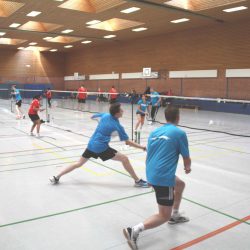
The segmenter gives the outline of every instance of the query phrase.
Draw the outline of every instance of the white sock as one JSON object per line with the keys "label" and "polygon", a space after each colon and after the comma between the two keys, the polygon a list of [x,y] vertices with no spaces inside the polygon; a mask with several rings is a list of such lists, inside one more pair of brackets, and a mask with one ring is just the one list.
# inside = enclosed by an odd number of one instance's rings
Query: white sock
{"label": "white sock", "polygon": [[133,229],[136,234],[138,234],[143,231],[144,231],[144,224],[143,223],[139,223],[139,224],[134,226]]}
{"label": "white sock", "polygon": [[175,216],[179,214],[179,210],[177,209],[173,209],[172,215]]}

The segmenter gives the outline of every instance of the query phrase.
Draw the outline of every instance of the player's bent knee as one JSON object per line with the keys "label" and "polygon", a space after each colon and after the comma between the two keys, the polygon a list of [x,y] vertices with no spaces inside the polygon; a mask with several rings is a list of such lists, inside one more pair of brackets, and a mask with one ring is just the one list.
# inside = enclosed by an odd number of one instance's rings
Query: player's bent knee
{"label": "player's bent knee", "polygon": [[186,183],[185,185],[185,182],[179,179],[177,183],[175,184],[177,184],[175,188],[176,192],[181,191],[183,191],[185,187]]}

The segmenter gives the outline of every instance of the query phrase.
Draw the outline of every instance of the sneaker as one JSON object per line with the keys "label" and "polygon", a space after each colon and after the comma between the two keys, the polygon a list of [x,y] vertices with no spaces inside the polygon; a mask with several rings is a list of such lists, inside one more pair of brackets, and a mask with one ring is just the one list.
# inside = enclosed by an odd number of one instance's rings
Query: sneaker
{"label": "sneaker", "polygon": [[39,133],[35,135],[37,136],[35,137],[40,138],[41,137]]}
{"label": "sneaker", "polygon": [[132,250],[136,250],[138,249],[137,245],[137,241],[139,234],[135,234],[134,230],[132,229],[134,228],[129,227],[124,229],[123,228],[123,233],[125,237],[127,240],[128,245],[129,245]]}
{"label": "sneaker", "polygon": [[150,121],[149,120],[148,125],[152,125],[152,121]]}
{"label": "sneaker", "polygon": [[169,221],[167,222],[170,224],[175,224],[187,222],[189,221],[189,218],[181,215],[182,214],[178,214],[176,215],[172,215]]}
{"label": "sneaker", "polygon": [[45,123],[45,121],[41,119],[40,122],[41,124]]}
{"label": "sneaker", "polygon": [[135,186],[136,187],[149,188],[150,186],[147,182],[142,179],[138,180],[140,181],[135,181],[134,187]]}
{"label": "sneaker", "polygon": [[36,135],[32,132],[30,132],[30,136],[34,136]]}
{"label": "sneaker", "polygon": [[59,178],[55,177],[57,176],[53,176],[49,178],[49,179],[52,184],[56,184],[59,183]]}

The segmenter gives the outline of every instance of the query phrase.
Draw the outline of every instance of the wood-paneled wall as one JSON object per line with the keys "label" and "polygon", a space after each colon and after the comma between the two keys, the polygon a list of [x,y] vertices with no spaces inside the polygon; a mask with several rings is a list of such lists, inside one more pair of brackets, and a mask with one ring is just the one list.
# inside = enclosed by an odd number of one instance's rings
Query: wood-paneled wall
{"label": "wood-paneled wall", "polygon": [[[225,69],[236,68],[250,68],[250,20],[245,20],[237,23],[218,23],[210,26],[152,37],[125,42],[112,42],[108,45],[99,47],[92,47],[79,51],[69,53],[66,57],[66,74],[71,76],[75,72],[82,74],[99,74],[115,72],[115,73],[138,72],[142,71],[142,67],[151,67],[154,71],[166,72],[170,70],[184,70],[215,69],[219,69],[219,76],[215,79],[169,79],[167,75],[156,80],[122,80],[116,81],[115,84],[121,92],[127,92],[133,87],[139,92],[143,92],[146,86],[150,85],[160,92],[165,91],[171,88],[176,95],[208,97],[227,97],[245,99],[250,99],[250,94],[244,90],[250,88],[250,78],[243,81],[236,81],[232,78],[232,83],[228,84],[225,74]],[[92,81],[87,83],[90,89],[98,88],[97,86],[102,85],[104,89],[110,87],[114,82],[108,81]]]}
{"label": "wood-paneled wall", "polygon": [[[250,20],[245,20],[237,23],[217,23],[213,25],[205,27],[153,37],[148,37],[136,40],[124,42],[114,42],[110,41],[108,45],[96,47],[90,44],[88,49],[73,51],[67,54],[61,53],[50,53],[46,52],[38,53],[30,51],[0,50],[0,83],[11,81],[23,83],[53,83],[55,89],[59,89],[76,90],[83,82],[89,91],[96,91],[99,86],[104,91],[108,91],[113,84],[120,92],[129,92],[133,87],[138,92],[143,92],[147,86],[153,86],[158,92],[163,92],[172,89],[175,95],[210,97],[225,97],[241,99],[250,99],[250,78],[242,79],[225,79],[225,69],[234,68],[250,68]],[[138,72],[142,71],[142,67],[151,67],[153,71],[160,71],[160,79],[136,80],[78,81],[64,82],[63,76],[68,75],[73,75],[74,72],[87,75],[92,74]],[[168,78],[168,70],[197,70],[199,69],[218,69],[219,74],[217,78],[213,79],[172,79]],[[25,67],[28,63],[32,67]]]}
{"label": "wood-paneled wall", "polygon": [[[38,83],[52,83],[55,89],[64,89],[65,62],[65,55],[62,53],[54,53],[42,52],[42,53],[30,51],[22,50],[6,50],[0,49],[0,83],[16,82],[21,83],[33,84]],[[30,67],[25,66],[30,64]]]}

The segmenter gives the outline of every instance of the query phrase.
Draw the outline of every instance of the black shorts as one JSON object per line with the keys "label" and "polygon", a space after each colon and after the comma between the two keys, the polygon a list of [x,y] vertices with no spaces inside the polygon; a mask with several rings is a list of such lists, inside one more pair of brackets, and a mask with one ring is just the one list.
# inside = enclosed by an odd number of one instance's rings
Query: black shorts
{"label": "black shorts", "polygon": [[16,101],[16,105],[19,107],[21,107],[22,101],[23,100],[18,100],[20,101]]}
{"label": "black shorts", "polygon": [[35,121],[39,120],[41,118],[36,114],[29,114],[30,119],[34,122]]}
{"label": "black shorts", "polygon": [[82,157],[87,158],[85,159],[93,158],[98,159],[96,158],[101,158],[103,162],[104,161],[105,161],[113,158],[117,152],[118,151],[110,147],[108,149],[100,153],[96,153],[91,151],[87,149],[86,149],[82,155]]}
{"label": "black shorts", "polygon": [[154,186],[153,184],[153,187],[155,191],[156,199],[158,204],[164,206],[173,206],[174,200],[174,187],[162,186]]}
{"label": "black shorts", "polygon": [[78,103],[85,103],[86,101],[86,99],[78,99]]}
{"label": "black shorts", "polygon": [[138,114],[142,116],[143,118],[145,115],[145,113],[139,112],[141,111],[137,111],[136,114]]}

